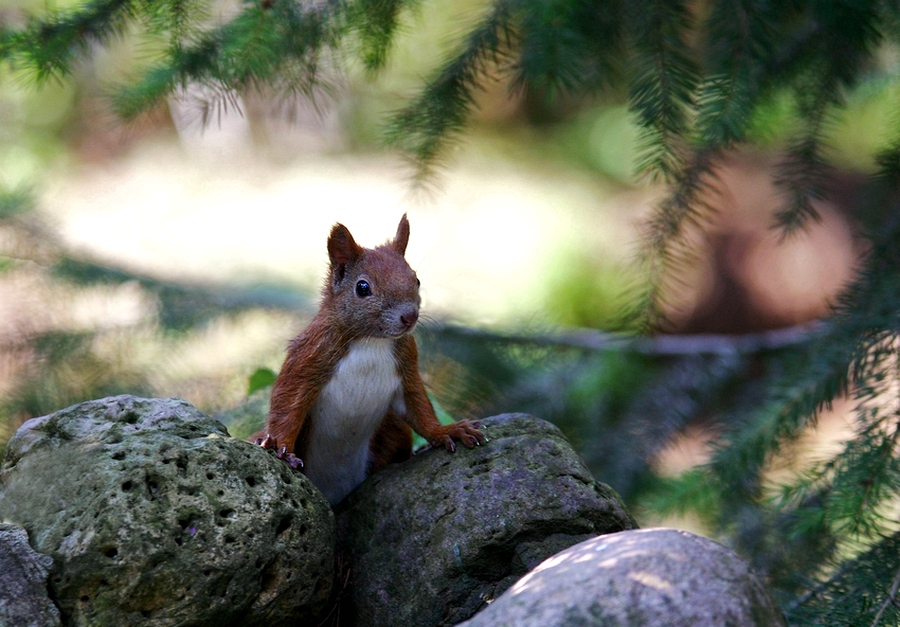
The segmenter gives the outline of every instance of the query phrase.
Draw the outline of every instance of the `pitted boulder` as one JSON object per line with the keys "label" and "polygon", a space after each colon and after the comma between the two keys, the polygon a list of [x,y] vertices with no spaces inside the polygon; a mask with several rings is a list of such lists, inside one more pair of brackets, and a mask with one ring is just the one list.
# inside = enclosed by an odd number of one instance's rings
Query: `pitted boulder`
{"label": "pitted boulder", "polygon": [[474,449],[430,450],[372,476],[338,506],[339,549],[349,569],[348,601],[341,618],[357,626],[423,627],[455,624],[469,617],[500,594],[526,572],[554,553],[592,536],[636,527],[615,491],[596,481],[556,426],[525,414],[507,414],[482,420],[489,442]]}
{"label": "pitted boulder", "polygon": [[548,559],[518,582],[490,606],[460,627],[544,627],[548,625],[577,625],[587,627],[722,627],[776,627],[785,625],[784,619],[761,581],[738,556],[713,541],[687,532],[670,529],[649,529],[623,532],[594,538],[567,549]]}
{"label": "pitted boulder", "polygon": [[9,442],[0,471],[0,518],[27,528],[35,549],[53,558],[49,587],[68,625],[215,624],[267,625],[295,624],[316,615],[328,600],[333,577],[334,518],[326,501],[311,484],[258,446],[230,437],[224,427],[182,400],[120,396],[84,403],[26,423]]}

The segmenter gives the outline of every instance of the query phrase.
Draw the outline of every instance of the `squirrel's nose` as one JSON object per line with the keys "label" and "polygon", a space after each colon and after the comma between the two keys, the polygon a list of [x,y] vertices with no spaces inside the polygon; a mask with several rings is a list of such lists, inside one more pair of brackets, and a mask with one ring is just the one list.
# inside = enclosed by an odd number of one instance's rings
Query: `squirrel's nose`
{"label": "squirrel's nose", "polygon": [[418,318],[418,311],[415,309],[410,309],[400,315],[400,321],[404,328],[407,330],[411,329],[416,323]]}

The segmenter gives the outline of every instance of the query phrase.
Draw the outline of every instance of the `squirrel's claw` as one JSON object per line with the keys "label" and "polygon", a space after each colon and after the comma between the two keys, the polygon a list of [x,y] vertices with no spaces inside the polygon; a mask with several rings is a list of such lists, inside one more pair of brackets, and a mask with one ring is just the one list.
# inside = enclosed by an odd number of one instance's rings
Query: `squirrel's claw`
{"label": "squirrel's claw", "polygon": [[286,445],[278,446],[276,438],[267,433],[265,437],[260,437],[255,439],[254,443],[262,447],[267,450],[271,450],[275,452],[276,457],[284,461],[294,470],[300,470],[304,465],[303,460],[292,453],[287,451]]}
{"label": "squirrel's claw", "polygon": [[429,440],[429,445],[418,452],[431,449],[444,448],[451,452],[455,452],[455,444],[451,436],[447,435],[442,435]]}
{"label": "squirrel's claw", "polygon": [[268,433],[263,437],[259,437],[255,439],[254,443],[266,449],[271,450],[275,450],[277,447],[277,443],[275,438]]}
{"label": "squirrel's claw", "polygon": [[286,462],[292,469],[297,470],[303,467],[304,465],[303,461],[293,453],[287,451],[286,445],[283,445],[276,450],[276,457]]}
{"label": "squirrel's claw", "polygon": [[442,446],[451,452],[455,452],[456,446],[454,439],[460,440],[467,448],[473,448],[487,442],[487,437],[479,430],[482,424],[466,420],[462,420],[442,428],[443,433],[430,441],[431,446],[435,448]]}
{"label": "squirrel's claw", "polygon": [[470,448],[484,444],[489,442],[489,439],[484,431],[486,428],[481,421],[468,421],[466,435],[463,439]]}
{"label": "squirrel's claw", "polygon": [[457,436],[469,449],[487,442],[487,438],[480,429],[483,428],[482,423],[464,420],[457,423],[458,429]]}

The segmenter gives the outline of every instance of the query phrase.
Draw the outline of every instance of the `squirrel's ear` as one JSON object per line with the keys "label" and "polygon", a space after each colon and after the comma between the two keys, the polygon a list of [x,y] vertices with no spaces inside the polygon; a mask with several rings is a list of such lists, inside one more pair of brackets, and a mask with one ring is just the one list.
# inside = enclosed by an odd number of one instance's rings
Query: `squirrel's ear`
{"label": "squirrel's ear", "polygon": [[409,224],[406,213],[403,215],[398,226],[397,232],[391,246],[402,255],[405,255],[405,251],[408,243],[410,231],[409,228]]}
{"label": "squirrel's ear", "polygon": [[330,260],[333,268],[337,270],[342,274],[347,265],[353,265],[361,255],[363,250],[355,241],[349,230],[343,224],[336,224],[332,229],[328,240],[327,245]]}

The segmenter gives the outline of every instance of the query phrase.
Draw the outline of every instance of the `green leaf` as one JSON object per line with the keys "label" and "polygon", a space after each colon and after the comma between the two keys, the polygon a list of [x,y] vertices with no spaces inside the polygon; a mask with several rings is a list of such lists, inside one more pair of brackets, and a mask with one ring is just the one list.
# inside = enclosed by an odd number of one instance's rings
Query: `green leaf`
{"label": "green leaf", "polygon": [[259,390],[273,385],[276,379],[277,375],[272,369],[263,367],[264,368],[259,368],[249,377],[248,384],[248,396]]}

